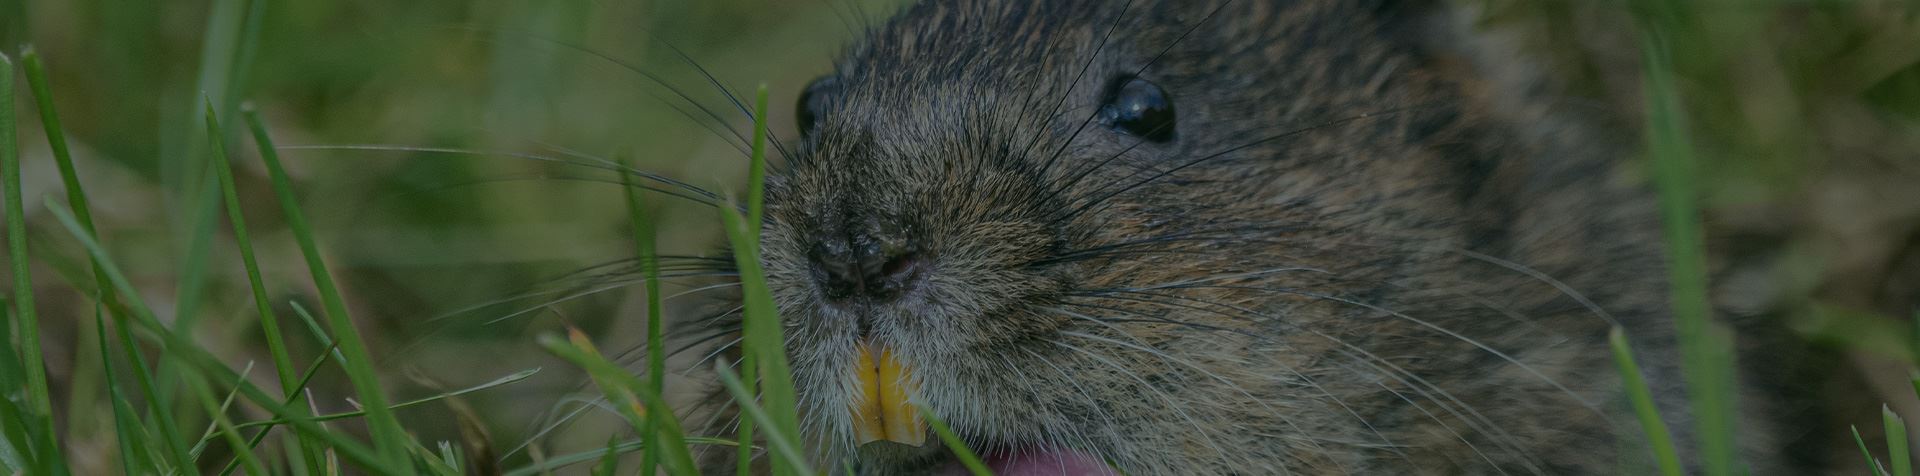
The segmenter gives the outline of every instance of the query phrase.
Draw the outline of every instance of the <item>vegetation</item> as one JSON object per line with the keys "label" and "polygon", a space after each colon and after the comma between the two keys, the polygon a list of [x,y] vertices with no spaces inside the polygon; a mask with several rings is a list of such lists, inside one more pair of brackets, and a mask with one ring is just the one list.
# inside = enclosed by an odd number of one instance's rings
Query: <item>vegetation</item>
{"label": "vegetation", "polygon": [[[884,15],[894,2],[284,2],[269,0],[0,2],[0,171],[8,267],[0,333],[0,474],[304,474],[627,473],[650,467],[685,475],[704,450],[757,455],[777,474],[813,474],[800,452],[796,406],[772,301],[759,270],[757,241],[769,149],[786,129],[784,102],[854,30]],[[1692,414],[1691,441],[1676,441],[1660,418],[1625,334],[1616,331],[1613,348],[1654,462],[1663,474],[1740,474],[1731,334],[1709,306],[1712,237],[1745,231],[1704,217],[1795,201],[1825,188],[1874,185],[1819,180],[1870,164],[1877,173],[1920,179],[1920,49],[1920,13],[1896,2],[1764,2],[1734,5],[1639,1],[1616,5],[1486,0],[1482,27],[1519,31],[1555,71],[1570,72],[1573,92],[1601,102],[1641,105],[1646,170],[1660,189],[1673,295]],[[664,318],[679,298],[722,288],[677,278],[716,277],[705,243],[726,240],[744,301],[743,362],[715,366],[742,412],[737,440],[688,435],[669,403],[676,360]],[[1788,244],[1765,275],[1784,293],[1789,321],[1809,338],[1898,362],[1920,362],[1911,322],[1820,291],[1846,260],[1808,238]],[[1853,435],[1867,467],[1887,476],[1912,474],[1902,393],[1885,395],[1879,423],[1858,421]],[[1630,89],[1610,74],[1607,43],[1638,54]],[[1589,38],[1578,26],[1618,17],[1636,33],[1632,40]],[[942,438],[977,475],[986,469],[937,418],[927,414]],[[689,193],[685,181],[735,189],[740,200]],[[718,77],[768,82],[746,100]]]}

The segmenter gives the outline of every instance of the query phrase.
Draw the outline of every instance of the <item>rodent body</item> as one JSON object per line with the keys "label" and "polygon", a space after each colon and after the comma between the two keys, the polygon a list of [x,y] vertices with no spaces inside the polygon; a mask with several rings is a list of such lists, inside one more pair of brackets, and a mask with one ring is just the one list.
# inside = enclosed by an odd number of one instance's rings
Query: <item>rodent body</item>
{"label": "rodent body", "polygon": [[[850,363],[861,341],[883,344],[914,370],[920,402],[985,454],[1022,454],[1054,448],[1103,459],[1132,474],[1552,474],[1607,473],[1646,454],[1622,406],[1605,335],[1615,321],[1630,331],[1657,386],[1674,385],[1658,225],[1647,190],[1619,170],[1626,144],[1537,107],[1462,67],[1434,61],[1407,18],[1390,6],[1348,1],[959,1],[919,3],[870,33],[809,94],[805,138],[786,167],[769,177],[763,259],[786,329],[809,455],[834,473],[905,474],[952,466],[941,446],[857,445],[849,425]],[[1116,129],[1102,108],[1136,78],[1164,93],[1174,119],[1152,135]],[[715,469],[732,467],[726,452],[709,452]],[[1684,421],[1684,407],[1664,401],[1669,417]]]}

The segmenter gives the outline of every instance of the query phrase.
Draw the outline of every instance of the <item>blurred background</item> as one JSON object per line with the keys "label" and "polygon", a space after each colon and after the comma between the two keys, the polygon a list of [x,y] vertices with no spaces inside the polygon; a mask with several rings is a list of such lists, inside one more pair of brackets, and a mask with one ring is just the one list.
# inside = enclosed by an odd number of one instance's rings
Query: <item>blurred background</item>
{"label": "blurred background", "polygon": [[[543,368],[532,380],[467,396],[504,449],[529,438],[548,410],[578,408],[581,376],[533,344],[534,334],[557,331],[563,320],[596,336],[611,354],[643,341],[639,286],[568,287],[555,281],[570,272],[634,256],[618,175],[604,170],[535,159],[625,158],[642,168],[718,191],[741,187],[747,163],[728,127],[745,134],[751,123],[691,62],[748,102],[758,84],[769,86],[776,134],[791,137],[791,104],[799,86],[830,69],[832,57],[860,25],[882,20],[897,2],[631,1],[228,1],[0,1],[0,43],[17,59],[15,46],[31,43],[46,61],[54,96],[109,250],[166,320],[194,328],[199,341],[239,366],[266,360],[244,270],[224,221],[213,222],[211,240],[195,240],[207,219],[197,213],[206,154],[200,99],[206,91],[226,125],[250,228],[276,302],[319,308],[304,267],[236,111],[243,101],[256,105],[282,146],[376,144],[493,152],[476,154],[357,150],[286,150],[283,157],[343,290],[399,400],[477,384],[525,369]],[[109,451],[113,432],[100,381],[72,381],[72,368],[98,368],[84,252],[37,203],[28,207],[55,393],[68,396],[71,446]],[[712,210],[662,195],[649,195],[665,254],[707,254],[717,249],[718,221]],[[22,84],[18,102],[27,198],[63,193],[36,114]],[[456,439],[457,430],[444,405],[428,405],[401,416],[425,440]],[[558,447],[602,446],[615,423],[586,417],[587,431],[555,431]],[[317,377],[321,405],[347,411],[345,376],[332,366]],[[312,339],[294,339],[297,356],[319,351]],[[303,330],[286,304],[283,328]],[[100,474],[116,467],[76,468],[78,474]]]}
{"label": "blurred background", "polygon": [[[206,212],[204,92],[234,139],[245,136],[236,111],[248,101],[264,112],[322,244],[398,400],[474,385],[525,369],[543,368],[533,379],[465,396],[502,452],[536,438],[542,451],[601,446],[616,423],[597,417],[545,434],[551,416],[580,408],[581,377],[534,345],[531,336],[572,324],[599,338],[611,353],[641,341],[639,286],[569,287],[568,274],[633,256],[617,175],[572,163],[624,157],[640,168],[719,191],[739,188],[747,162],[731,129],[744,135],[750,122],[719,88],[747,98],[760,83],[770,88],[773,133],[792,140],[792,102],[805,82],[827,71],[837,48],[899,7],[899,0],[684,0],[296,1],[276,0],[0,0],[0,47],[32,44],[46,61],[55,98],[109,250],[161,313],[237,366],[266,359],[245,275],[225,224]],[[1674,71],[1699,159],[1722,318],[1793,329],[1793,337],[1826,348],[1833,389],[1869,388],[1910,415],[1920,415],[1905,378],[1914,355],[1912,320],[1920,308],[1920,7],[1909,1],[1692,2],[1674,9]],[[1556,78],[1574,103],[1635,132],[1644,100],[1632,2],[1465,0],[1456,2],[1480,29]],[[98,374],[71,370],[97,367],[85,255],[36,201],[62,190],[25,85],[16,92],[36,277],[39,291],[50,365],[72,451],[109,450],[114,435]],[[276,302],[319,307],[250,141],[229,142],[247,215]],[[654,193],[645,201],[658,218],[663,253],[693,255],[713,252],[719,226],[710,209]],[[458,439],[452,411],[437,403],[403,411],[400,418],[424,440]],[[331,367],[315,383],[321,405],[345,411],[346,380]],[[311,340],[296,340],[300,356],[318,351]]]}

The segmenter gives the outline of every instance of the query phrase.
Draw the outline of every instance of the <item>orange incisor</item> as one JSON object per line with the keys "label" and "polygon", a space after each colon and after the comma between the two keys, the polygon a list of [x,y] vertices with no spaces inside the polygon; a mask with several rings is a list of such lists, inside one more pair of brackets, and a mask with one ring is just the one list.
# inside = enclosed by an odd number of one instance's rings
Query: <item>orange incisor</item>
{"label": "orange incisor", "polygon": [[856,441],[860,445],[883,440],[914,446],[922,446],[926,439],[926,425],[919,416],[916,407],[909,402],[910,387],[916,383],[912,378],[911,371],[884,346],[870,345],[864,342],[859,346],[855,369],[859,385],[852,408]]}

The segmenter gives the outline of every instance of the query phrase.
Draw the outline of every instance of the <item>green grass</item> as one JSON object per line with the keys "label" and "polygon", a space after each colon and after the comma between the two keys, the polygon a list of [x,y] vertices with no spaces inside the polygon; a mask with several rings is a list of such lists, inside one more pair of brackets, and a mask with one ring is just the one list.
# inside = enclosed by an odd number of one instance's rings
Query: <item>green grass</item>
{"label": "green grass", "polygon": [[[362,404],[366,408],[375,446],[386,467],[398,469],[408,465],[406,454],[407,434],[387,405],[387,399],[370,354],[349,316],[346,304],[332,278],[296,199],[290,182],[264,125],[256,116],[250,116],[249,122],[289,227],[299,246],[315,285],[319,291],[331,333],[338,341],[344,364]],[[210,128],[218,126],[209,118]]]}
{"label": "green grass", "polygon": [[1735,394],[1730,331],[1714,322],[1707,296],[1706,256],[1698,206],[1697,164],[1673,82],[1670,47],[1672,20],[1656,13],[1642,12],[1642,49],[1648,116],[1646,127],[1647,152],[1665,232],[1671,307],[1682,358],[1682,368],[1691,400],[1701,462],[1707,475],[1729,476],[1739,472],[1734,434]]}
{"label": "green grass", "polygon": [[[665,316],[661,288],[661,276],[659,256],[656,244],[657,234],[653,228],[653,221],[648,217],[639,189],[633,181],[633,174],[622,172],[621,176],[624,201],[628,210],[636,251],[643,269],[646,319],[647,391],[658,396],[665,392],[665,359],[664,324]],[[647,446],[640,469],[644,472],[654,471],[661,456],[657,446]],[[651,434],[657,430],[657,423],[650,423],[650,427],[641,434]],[[630,168],[629,160],[618,162],[622,168]],[[667,409],[656,408],[649,411],[659,412]]]}
{"label": "green grass", "polygon": [[1684,471],[1667,425],[1656,407],[1653,396],[1633,355],[1624,329],[1616,326],[1609,333],[1610,346],[1630,403],[1647,439],[1648,444],[1654,452],[1656,465],[1663,476],[1681,476]]}
{"label": "green grass", "polygon": [[1883,425],[1887,441],[1889,456],[1888,465],[1893,476],[1912,476],[1914,471],[1909,449],[1906,426],[1903,419],[1896,414],[1889,408],[1882,406]]}
{"label": "green grass", "polygon": [[[24,408],[14,407],[11,401],[7,403],[5,433],[21,437],[13,441],[10,453],[19,454],[19,448],[27,448],[32,464],[15,470],[33,469],[43,474],[65,474],[64,456],[58,447],[43,356],[40,329],[29,268],[31,256],[28,247],[23,200],[21,192],[21,167],[12,94],[14,83],[14,67],[11,58],[0,52],[0,186],[5,187],[6,233],[14,289],[9,298],[14,306],[7,326],[9,333],[0,333],[0,340],[6,341],[8,377],[4,389],[25,388]],[[18,350],[12,348],[14,335],[20,336]]]}
{"label": "green grass", "polygon": [[936,416],[926,408],[922,407],[920,413],[961,464],[974,476],[991,476],[992,472],[988,467],[948,426],[944,421]]}
{"label": "green grass", "polygon": [[[36,236],[21,188],[10,60],[0,72],[0,128],[6,132],[4,166],[12,292],[5,297],[7,325],[0,328],[0,388],[28,389],[20,399],[0,399],[0,473],[63,474],[72,457],[56,445],[63,431],[73,441],[98,441],[99,435],[79,426],[56,431],[43,356],[54,350],[83,352],[89,367],[70,375],[78,389],[88,378],[101,388],[101,398],[75,391],[73,409],[103,402],[112,466],[127,474],[226,472],[321,474],[340,464],[369,475],[460,472],[463,454],[446,443],[418,439],[419,426],[403,426],[397,411],[521,381],[531,373],[516,373],[476,387],[395,404],[371,329],[357,323],[333,264],[350,259],[323,255],[321,229],[310,223],[292,175],[282,163],[262,115],[240,104],[272,70],[255,62],[287,59],[261,56],[278,29],[299,12],[255,0],[217,0],[206,5],[195,41],[199,59],[173,97],[161,98],[159,145],[137,155],[158,158],[151,164],[133,164],[158,189],[157,216],[168,240],[118,239],[123,223],[103,225],[85,186],[93,167],[112,169],[128,162],[74,163],[89,153],[69,147],[68,132],[98,125],[86,114],[77,126],[60,123],[53,97],[67,87],[85,93],[94,78],[74,68],[47,68],[30,48],[25,55],[26,76],[65,189],[65,202],[47,200],[46,236]],[[683,436],[660,395],[666,391],[665,320],[657,223],[672,219],[653,215],[628,173],[621,175],[635,246],[646,280],[646,376],[637,388],[583,340],[552,347],[609,388],[608,398],[642,402],[628,414],[643,424],[630,430],[660,444],[622,444],[525,464],[508,472],[539,472],[589,455],[600,460],[642,449],[641,465],[683,474],[693,471],[686,444],[739,446],[745,456],[755,452],[753,431],[743,432],[739,441]],[[58,265],[82,256],[95,272],[59,274],[97,310],[78,349],[43,347],[32,267],[42,257]],[[759,436],[789,443],[776,465],[787,472],[805,465],[793,458],[798,426],[776,326],[756,325],[749,354],[759,356],[747,368],[750,386],[762,386],[773,420]],[[759,95],[747,217],[757,235],[768,132],[765,90]],[[232,354],[215,355],[229,337],[264,347],[262,366],[277,384],[267,391],[238,370]],[[308,400],[307,391],[339,396],[342,381],[360,410],[323,412],[327,399]],[[317,314],[275,296],[309,285],[316,295]],[[291,242],[309,282],[287,280],[288,262],[275,254]],[[107,19],[122,40],[143,17],[110,12]],[[528,91],[547,87],[548,75],[538,70],[513,70]],[[775,323],[769,301],[762,299],[748,313],[751,322]],[[312,336],[305,340],[282,319],[288,304]],[[143,51],[133,42],[106,43],[106,54]],[[249,305],[232,319],[213,319],[242,300]],[[96,96],[127,100],[124,89],[105,97],[73,93],[83,107]],[[316,182],[306,197],[326,197],[330,182]],[[165,260],[154,260],[148,243],[164,243]],[[744,241],[734,247],[757,260],[756,244]],[[525,47],[517,44],[500,57],[509,65]],[[543,64],[574,67],[563,54]],[[157,278],[166,285],[157,294],[144,286]],[[260,163],[241,147],[250,137]],[[248,186],[265,182],[269,197]],[[329,210],[353,205],[315,202]],[[76,135],[98,147],[99,136]],[[680,13],[708,15],[704,6]],[[155,312],[152,302],[170,307],[170,312]],[[644,157],[635,167],[658,165]]]}
{"label": "green grass", "polygon": [[[225,148],[225,139],[215,114],[214,107],[209,101],[206,105],[206,126],[213,163],[235,242],[246,271],[264,339],[283,393],[289,397],[288,405],[297,409],[305,409],[300,402],[299,371],[289,354],[268,294],[248,233],[241,200],[238,194],[230,163]],[[307,471],[317,473],[324,470],[319,460],[310,456],[321,447],[307,438],[302,438],[303,460]],[[257,445],[256,441],[239,447],[251,448]],[[239,452],[244,456],[250,452]]]}
{"label": "green grass", "polygon": [[[1777,137],[1727,137],[1725,128],[1703,128],[1691,123],[1698,114],[1717,124],[1730,121],[1707,103],[1719,100],[1762,104],[1753,97],[1701,87],[1715,75],[1748,74],[1736,81],[1754,81],[1755,71],[1732,73],[1718,69],[1737,61],[1715,56],[1726,55],[1723,32],[1754,28],[1743,15],[1725,14],[1730,20],[1715,17],[1716,11],[1686,3],[1639,1],[1629,3],[1637,29],[1642,71],[1641,91],[1645,105],[1644,139],[1647,168],[1658,195],[1667,255],[1669,296],[1695,436],[1694,455],[1706,475],[1735,475],[1749,472],[1738,452],[1738,399],[1732,330],[1715,320],[1708,294],[1708,259],[1702,201],[1713,201],[1716,183],[1778,181],[1782,168],[1791,172],[1812,162],[1807,156],[1790,159],[1703,153],[1694,136],[1703,130],[1722,148],[1772,141],[1768,148],[1792,150],[1792,141],[1811,141],[1790,131]],[[1662,474],[1683,474],[1684,466],[1629,348],[1623,330],[1615,328],[1612,335],[1614,355],[1628,392],[1627,396]],[[1906,426],[1898,415],[1883,406],[1883,426],[1890,456],[1886,466],[1875,460],[1856,426],[1852,436],[1875,474],[1911,475]],[[1860,334],[1838,340],[1841,345],[1865,350],[1887,336]],[[1832,314],[1830,307],[1817,302],[1807,307],[1820,315]],[[1919,68],[1920,63],[1895,64],[1893,70]],[[1834,77],[1846,77],[1837,70],[1824,73]],[[1904,354],[1911,359],[1920,354],[1909,351]]]}
{"label": "green grass", "polygon": [[[758,394],[769,418],[765,430],[796,439],[799,434],[796,397],[786,359],[783,331],[761,268],[759,241],[764,189],[767,89],[762,85],[756,92],[755,120],[751,153],[747,210],[744,217],[733,207],[719,207],[721,218],[732,248],[743,299],[743,375],[750,380],[757,376]],[[804,462],[783,457],[774,459],[774,474],[793,474],[796,468],[804,467]],[[750,444],[750,431],[742,431],[742,449]],[[741,387],[741,393],[755,395],[753,387]],[[749,461],[739,461],[743,473]],[[753,408],[752,402],[741,401],[744,407]]]}
{"label": "green grass", "polygon": [[645,383],[624,369],[603,357],[584,334],[573,329],[565,339],[552,336],[542,337],[541,343],[547,350],[587,370],[596,385],[600,387],[609,403],[632,425],[634,431],[653,437],[648,444],[657,446],[662,464],[670,474],[694,474],[696,470],[686,442],[683,430],[671,411],[651,412],[648,408],[669,409],[660,395],[650,392]]}
{"label": "green grass", "polygon": [[[337,465],[362,474],[443,474],[472,470],[434,404],[470,398],[507,433],[568,386],[540,380],[570,371],[585,375],[620,419],[580,423],[529,443],[543,456],[501,460],[506,475],[572,470],[691,472],[694,448],[736,452],[741,475],[757,461],[786,475],[817,470],[804,460],[778,316],[758,264],[769,132],[767,97],[788,97],[847,36],[834,14],[818,8],[729,1],[644,4],[397,2],[375,5],[228,0],[130,5],[75,1],[10,3],[6,34],[43,42],[17,56],[62,191],[36,216],[34,185],[20,183],[42,148],[17,140],[31,125],[15,118],[14,65],[0,54],[0,186],[4,186],[9,284],[0,332],[0,409],[0,473],[319,474]],[[1920,118],[1920,71],[1901,38],[1862,25],[1846,2],[1759,4],[1738,12],[1650,0],[1630,3],[1641,30],[1645,94],[1645,158],[1659,189],[1694,440],[1673,442],[1622,333],[1611,342],[1631,407],[1661,473],[1740,474],[1729,336],[1706,304],[1707,215],[1722,204],[1807,185],[1791,179],[1839,157],[1799,157],[1820,138],[1818,102],[1843,97],[1892,117]],[[664,254],[705,251],[717,227],[730,245],[745,300],[746,331],[738,374],[721,367],[722,382],[741,401],[739,431],[732,435],[687,435],[668,406],[667,296],[676,292]],[[653,100],[626,73],[529,37],[607,46],[619,57],[669,57],[651,34],[633,31],[630,20],[645,15],[663,38],[681,39],[722,78],[768,78],[775,88],[755,91],[747,164],[703,165],[706,128]],[[397,161],[306,152],[283,163],[267,126],[278,136],[302,143],[387,143],[522,151],[531,142],[633,145],[610,153],[625,166],[749,185],[719,216],[639,191],[631,173],[614,179],[554,165],[407,156]],[[645,319],[631,319],[617,299],[586,299],[567,308],[580,333],[535,340],[553,325],[433,328],[410,319],[506,293],[588,260],[629,253],[638,258]],[[1903,419],[1883,409],[1884,448],[1855,435],[1867,464],[1886,475],[1911,473]],[[392,376],[412,364],[438,379],[483,383],[420,395]],[[585,338],[644,342],[644,364],[631,373]],[[538,343],[562,359],[566,369],[498,369]],[[1911,359],[1892,332],[1868,331],[1836,340],[1847,348],[1876,345]],[[923,409],[937,433],[970,470],[985,470],[945,424]],[[1569,17],[1588,7],[1524,2],[1489,2]],[[1775,14],[1797,18],[1806,30],[1769,39]],[[503,177],[554,177],[556,185],[517,180],[484,188],[464,186]],[[469,23],[499,30],[481,36],[435,27]],[[49,374],[50,362],[71,362],[69,375]],[[659,63],[634,62],[652,72],[677,79]],[[256,359],[262,369],[248,381],[239,370]],[[476,347],[499,353],[500,359],[472,359]],[[1580,54],[1562,37],[1559,57]],[[422,352],[410,356],[404,344],[423,339]],[[350,395],[360,409],[337,408]]]}

